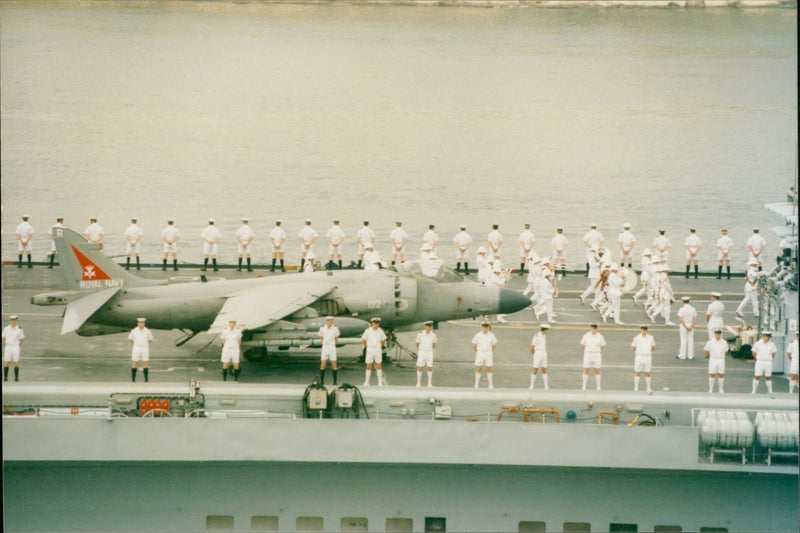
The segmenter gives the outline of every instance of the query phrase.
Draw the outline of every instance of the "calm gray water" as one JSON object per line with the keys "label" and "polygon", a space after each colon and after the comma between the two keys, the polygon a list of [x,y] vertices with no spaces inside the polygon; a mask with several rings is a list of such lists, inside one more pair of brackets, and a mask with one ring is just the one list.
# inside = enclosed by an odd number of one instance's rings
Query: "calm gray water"
{"label": "calm gray water", "polygon": [[[257,261],[268,256],[267,232],[279,217],[290,235],[289,262],[299,255],[294,240],[304,218],[311,217],[322,235],[336,216],[353,239],[363,217],[371,220],[384,254],[394,219],[404,220],[416,249],[427,223],[436,223],[442,240],[449,242],[459,223],[467,223],[475,241],[484,239],[494,221],[506,234],[506,261],[516,263],[516,239],[523,222],[533,223],[539,253],[547,252],[555,227],[563,226],[572,244],[569,264],[582,264],[580,239],[591,221],[614,240],[623,222],[630,222],[641,243],[650,244],[661,226],[679,247],[691,224],[706,243],[706,265],[716,258],[711,250],[721,227],[727,225],[740,251],[753,226],[760,226],[773,250],[778,241],[767,228],[782,222],[762,207],[765,202],[781,201],[797,170],[797,14],[795,9],[505,9],[381,6],[316,6],[201,2],[1,3],[0,10],[2,77],[2,218],[4,259],[15,259],[14,229],[25,211],[36,229],[34,259],[43,260],[48,245],[46,231],[58,214],[80,232],[94,215],[106,229],[106,252],[121,255],[129,217],[138,216],[145,233],[144,260],[160,258],[159,232],[170,216],[183,233],[182,260],[200,260],[200,232],[211,215],[225,233],[220,256],[233,262],[235,229],[241,216],[249,216],[257,232]],[[356,252],[351,239],[345,252]]]}

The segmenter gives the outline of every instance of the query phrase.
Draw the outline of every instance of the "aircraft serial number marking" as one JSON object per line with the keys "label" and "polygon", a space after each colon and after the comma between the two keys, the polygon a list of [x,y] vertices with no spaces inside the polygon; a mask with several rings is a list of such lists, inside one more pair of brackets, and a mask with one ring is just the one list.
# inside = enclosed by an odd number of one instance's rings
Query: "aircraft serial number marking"
{"label": "aircraft serial number marking", "polygon": [[378,309],[382,307],[382,303],[381,300],[368,300],[367,303],[367,308],[370,309]]}

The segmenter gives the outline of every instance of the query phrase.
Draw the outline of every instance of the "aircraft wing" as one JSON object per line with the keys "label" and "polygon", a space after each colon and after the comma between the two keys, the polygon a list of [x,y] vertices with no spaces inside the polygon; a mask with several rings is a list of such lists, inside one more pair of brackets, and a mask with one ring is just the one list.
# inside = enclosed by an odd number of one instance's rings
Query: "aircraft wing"
{"label": "aircraft wing", "polygon": [[247,330],[261,328],[279,320],[309,305],[332,290],[334,285],[330,283],[309,282],[284,285],[272,285],[266,286],[229,297],[218,314],[208,331],[212,333],[220,333],[228,324],[230,319],[236,319],[238,327]]}
{"label": "aircraft wing", "polygon": [[90,294],[87,296],[68,303],[66,307],[62,324],[61,334],[63,335],[76,330],[101,307],[117,293],[121,289],[117,288],[109,288]]}

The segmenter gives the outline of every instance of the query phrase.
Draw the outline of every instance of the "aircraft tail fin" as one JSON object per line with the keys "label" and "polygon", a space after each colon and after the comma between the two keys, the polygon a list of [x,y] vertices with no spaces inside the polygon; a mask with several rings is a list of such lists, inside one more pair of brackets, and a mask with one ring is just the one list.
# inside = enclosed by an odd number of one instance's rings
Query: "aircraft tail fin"
{"label": "aircraft tail fin", "polygon": [[101,245],[94,243],[90,243],[82,236],[68,228],[54,228],[55,243],[59,261],[61,273],[67,290],[89,290],[130,287],[152,285],[158,283],[153,281],[144,279],[131,274],[101,252]]}

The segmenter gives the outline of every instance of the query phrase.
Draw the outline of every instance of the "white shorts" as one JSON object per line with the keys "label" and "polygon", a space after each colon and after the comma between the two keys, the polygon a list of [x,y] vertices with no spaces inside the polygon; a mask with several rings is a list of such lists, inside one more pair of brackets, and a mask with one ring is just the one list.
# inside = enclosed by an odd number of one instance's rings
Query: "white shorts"
{"label": "white shorts", "polygon": [[720,251],[718,250],[717,260],[725,260],[730,261],[731,259],[731,252],[730,252],[726,255],[725,255]]}
{"label": "white shorts", "polygon": [[238,253],[241,254],[245,254],[250,255],[251,253],[251,248],[252,242],[246,246],[242,246],[241,242],[238,245]]}
{"label": "white shorts", "polygon": [[532,248],[528,251],[524,251],[526,250],[521,246],[519,248],[519,254],[522,259],[522,257],[527,258],[532,251],[533,253],[533,246],[530,247]]}
{"label": "white shorts", "polygon": [[417,356],[416,365],[418,368],[423,367],[433,367],[433,351],[420,351]]}
{"label": "white shorts", "polygon": [[790,365],[790,369],[789,373],[793,375],[798,375],[799,371],[800,371],[799,366],[800,360],[798,360],[798,357],[795,357],[791,360]]}
{"label": "white shorts", "polygon": [[659,252],[657,250],[654,254],[654,260],[659,261],[667,261],[668,257],[668,251],[663,252]]}
{"label": "white shorts", "polygon": [[476,351],[475,366],[485,366],[491,368],[493,365],[493,351]]}
{"label": "white shorts", "polygon": [[565,259],[565,251],[558,251],[554,249],[553,249],[551,254],[551,258],[561,259]]}
{"label": "white shorts", "polygon": [[547,352],[536,352],[533,356],[533,368],[547,368]]}
{"label": "white shorts", "polygon": [[23,245],[18,239],[18,250],[21,252],[25,251],[27,252],[31,252],[32,250],[32,240],[29,240],[27,244]]}
{"label": "white shorts", "polygon": [[301,254],[306,254],[309,252],[313,252],[313,243],[311,244],[306,245],[305,243],[301,242],[300,248]]}
{"label": "white shorts", "polygon": [[602,353],[586,353],[585,351],[583,358],[583,368],[588,368],[593,367],[597,369],[601,369],[601,365]]}
{"label": "white shorts", "polygon": [[458,249],[456,249],[456,261],[459,262],[463,262],[467,260],[468,258],[468,248],[467,250],[462,252]]}
{"label": "white shorts", "polygon": [[236,350],[225,350],[223,347],[221,358],[221,363],[231,363],[238,364],[240,360],[240,356],[239,352],[238,345]]}
{"label": "white shorts", "polygon": [[723,374],[724,376],[725,370],[725,358],[716,358],[714,359],[709,359],[708,374]]}
{"label": "white shorts", "polygon": [[399,248],[395,248],[395,246],[393,243],[392,250],[392,254],[404,254],[404,247],[405,245]]}
{"label": "white shorts", "polygon": [[365,252],[365,251],[364,247],[360,244],[358,246],[358,254],[359,256],[363,256]]}
{"label": "white shorts", "polygon": [[763,256],[763,251],[761,255],[761,256],[756,257],[752,252],[749,252],[749,260],[747,261],[753,260],[757,261],[760,266],[762,263],[760,257]]}
{"label": "white shorts", "polygon": [[8,363],[13,361],[15,363],[19,361],[20,355],[20,345],[6,345],[4,351],[4,362]]}
{"label": "white shorts", "polygon": [[685,252],[685,259],[688,260],[698,260],[699,252],[695,255],[692,255],[687,249]]}
{"label": "white shorts", "polygon": [[652,356],[635,356],[634,361],[634,372],[641,372],[650,373],[652,368]]}
{"label": "white shorts", "polygon": [[140,250],[140,243],[135,244],[137,245],[132,245],[128,242],[127,244],[126,242],[126,254],[129,254],[134,253],[139,254]]}
{"label": "white shorts", "polygon": [[379,349],[367,349],[366,353],[365,362],[369,364],[372,363],[381,364],[382,360],[382,351]]}
{"label": "white shorts", "polygon": [[754,374],[755,377],[765,376],[766,377],[771,377],[772,373],[772,361],[761,361],[757,360],[755,363]]}
{"label": "white shorts", "polygon": [[134,346],[132,350],[132,362],[138,362],[140,361],[145,362],[149,361],[149,347],[138,347]]}
{"label": "white shorts", "polygon": [[204,241],[203,246],[203,254],[206,255],[217,255],[218,244],[210,244]]}
{"label": "white shorts", "polygon": [[50,250],[51,248],[51,254],[56,254],[57,252],[56,246],[54,241],[51,241],[51,245]]}
{"label": "white shorts", "polygon": [[331,244],[329,244],[329,255],[341,255],[341,249],[342,245],[335,246]]}
{"label": "white shorts", "polygon": [[164,241],[163,248],[163,253],[177,253],[177,242],[175,243],[169,244],[165,242]]}
{"label": "white shorts", "polygon": [[337,361],[336,346],[324,346],[323,344],[321,351],[321,361]]}
{"label": "white shorts", "polygon": [[275,246],[275,245],[271,243],[272,251],[274,253],[283,253],[285,248],[285,243],[284,243],[279,246]]}

